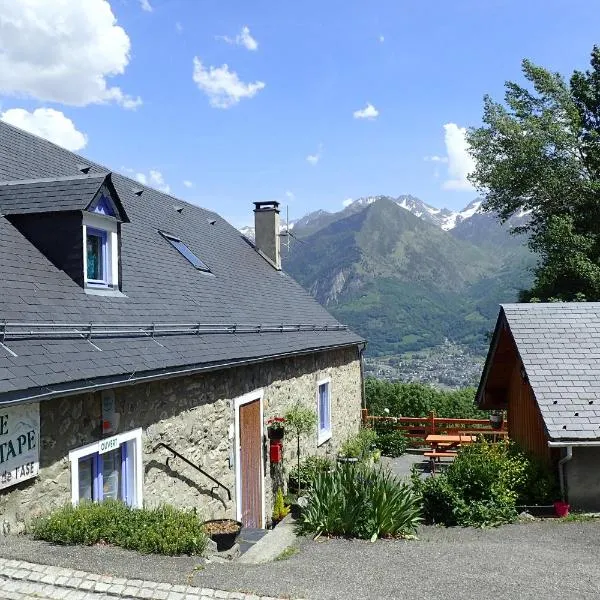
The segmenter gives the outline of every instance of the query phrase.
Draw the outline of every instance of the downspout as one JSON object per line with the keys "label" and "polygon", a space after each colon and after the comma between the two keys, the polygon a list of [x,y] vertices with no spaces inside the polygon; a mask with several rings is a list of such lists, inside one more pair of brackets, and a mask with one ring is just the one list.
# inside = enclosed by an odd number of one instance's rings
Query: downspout
{"label": "downspout", "polygon": [[366,342],[363,342],[359,347],[359,359],[360,367],[361,389],[361,405],[363,409],[366,409],[366,390],[365,386],[364,365],[364,352],[366,348]]}
{"label": "downspout", "polygon": [[562,501],[566,502],[565,478],[564,475],[564,465],[572,459],[572,446],[568,445],[566,448],[566,454],[563,458],[559,460],[558,464],[559,478],[561,497]]}

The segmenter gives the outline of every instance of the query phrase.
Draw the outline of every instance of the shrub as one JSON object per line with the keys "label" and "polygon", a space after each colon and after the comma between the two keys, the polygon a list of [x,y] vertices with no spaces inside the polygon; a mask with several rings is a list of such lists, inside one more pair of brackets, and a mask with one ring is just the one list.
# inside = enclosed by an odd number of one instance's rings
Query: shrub
{"label": "shrub", "polygon": [[308,503],[299,520],[299,532],[307,533],[348,536],[374,540],[378,537],[395,537],[414,533],[420,521],[420,505],[418,495],[414,494],[410,487],[396,478],[388,471],[381,469],[373,469],[361,464],[339,464],[332,471],[318,473],[308,496]]}
{"label": "shrub", "polygon": [[482,440],[477,443],[463,448],[444,474],[422,480],[413,472],[413,487],[422,497],[423,517],[426,522],[470,526],[492,526],[514,521],[517,515],[516,504],[535,497],[538,502],[550,502],[556,486],[549,471],[536,460],[529,457],[510,442],[488,443]]}
{"label": "shrub", "polygon": [[324,457],[314,456],[310,456],[301,461],[299,475],[297,465],[290,470],[289,477],[289,488],[295,490],[302,489],[306,489],[310,487],[314,478],[317,473],[329,470],[333,468],[333,464],[331,460]]}
{"label": "shrub", "polygon": [[514,443],[509,446],[509,454],[518,459],[525,461],[522,477],[515,487],[517,495],[517,505],[523,505],[549,504],[559,496],[559,490],[556,478],[554,474],[549,468],[536,457],[528,455]]}
{"label": "shrub", "polygon": [[278,488],[273,508],[272,515],[272,519],[275,523],[279,521],[289,514],[290,510],[289,506],[285,506],[284,499],[282,489]]}
{"label": "shrub", "polygon": [[339,455],[347,457],[353,457],[361,459],[366,458],[372,449],[376,446],[377,434],[373,429],[367,428],[361,428],[357,434],[346,439],[340,446]]}
{"label": "shrub", "polygon": [[377,433],[376,445],[383,455],[391,457],[398,457],[404,454],[408,446],[409,441],[408,439],[401,430],[390,430],[386,431],[381,431]]}
{"label": "shrub", "polygon": [[458,515],[461,515],[464,504],[458,493],[448,482],[446,476],[442,474],[422,480],[417,472],[413,470],[412,477],[414,491],[420,494],[422,503],[422,516],[425,523],[432,524],[443,524],[449,526],[453,526],[458,524]]}
{"label": "shrub", "polygon": [[194,511],[177,509],[167,505],[154,509],[133,509],[118,501],[106,501],[102,503],[81,502],[78,506],[67,505],[36,520],[31,527],[34,538],[60,544],[73,544],[92,545],[102,542],[145,553],[153,553],[169,555],[188,554],[201,554],[206,546],[207,538],[202,523]]}

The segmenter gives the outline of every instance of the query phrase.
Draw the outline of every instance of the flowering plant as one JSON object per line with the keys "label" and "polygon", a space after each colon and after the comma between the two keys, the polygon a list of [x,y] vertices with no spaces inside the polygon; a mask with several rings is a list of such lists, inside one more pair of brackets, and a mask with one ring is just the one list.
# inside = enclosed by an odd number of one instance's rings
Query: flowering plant
{"label": "flowering plant", "polygon": [[267,429],[275,431],[285,430],[285,419],[282,417],[273,417],[267,420]]}

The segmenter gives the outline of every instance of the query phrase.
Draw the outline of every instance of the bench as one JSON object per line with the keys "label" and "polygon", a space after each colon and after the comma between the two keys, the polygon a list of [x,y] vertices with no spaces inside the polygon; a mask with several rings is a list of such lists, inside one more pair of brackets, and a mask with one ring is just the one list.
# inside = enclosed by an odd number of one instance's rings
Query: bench
{"label": "bench", "polygon": [[430,459],[430,470],[432,474],[435,474],[435,460],[437,457],[438,461],[443,457],[448,457],[452,458],[456,457],[458,453],[454,451],[444,451],[440,452],[436,451],[426,452],[425,451],[424,456]]}
{"label": "bench", "polygon": [[443,457],[453,457],[457,456],[458,453],[454,451],[446,451],[442,452],[425,452],[424,455],[426,457],[436,458]]}

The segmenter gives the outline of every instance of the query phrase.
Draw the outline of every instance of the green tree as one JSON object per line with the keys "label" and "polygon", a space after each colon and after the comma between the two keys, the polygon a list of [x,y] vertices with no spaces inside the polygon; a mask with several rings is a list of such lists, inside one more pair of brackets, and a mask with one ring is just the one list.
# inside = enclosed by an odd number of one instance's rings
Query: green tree
{"label": "green tree", "polygon": [[533,288],[523,294],[522,299],[599,300],[600,294],[600,47],[594,46],[591,57],[591,69],[585,72],[575,71],[568,82],[559,74],[551,72],[528,61],[523,61],[523,73],[529,84],[526,88],[513,82],[506,82],[505,104],[499,104],[486,95],[484,102],[483,126],[469,131],[466,137],[477,165],[470,179],[485,196],[484,209],[497,212],[502,222],[521,211],[531,211],[528,223],[517,230],[529,233],[530,246],[539,256]]}
{"label": "green tree", "polygon": [[[297,403],[284,415],[286,426],[286,431],[289,431],[296,435],[297,441],[297,464],[298,474],[300,474],[300,440],[302,436],[307,435],[316,430],[317,420],[317,416],[314,411]],[[301,489],[300,477],[298,477],[298,495],[300,495]]]}

